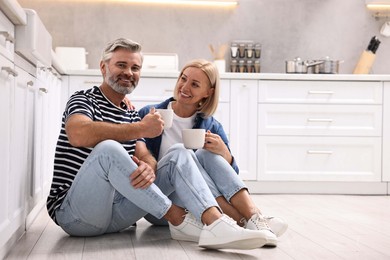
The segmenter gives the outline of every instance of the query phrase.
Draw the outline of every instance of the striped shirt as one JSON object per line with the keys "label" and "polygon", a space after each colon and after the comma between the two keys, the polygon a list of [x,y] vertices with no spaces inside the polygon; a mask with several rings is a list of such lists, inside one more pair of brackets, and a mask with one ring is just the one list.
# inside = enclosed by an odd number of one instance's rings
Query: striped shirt
{"label": "striped shirt", "polygon": [[[125,107],[121,109],[110,102],[103,94],[97,86],[90,89],[77,92],[71,96],[66,106],[62,119],[62,125],[59,137],[57,142],[54,163],[54,170],[52,183],[50,193],[47,200],[47,209],[51,218],[55,221],[55,211],[62,203],[77,173],[81,166],[93,149],[92,147],[73,147],[69,142],[65,129],[65,123],[69,117],[74,114],[82,114],[90,118],[94,121],[103,121],[117,124],[137,122],[141,120],[136,110],[127,110]],[[132,140],[125,142],[121,142],[124,148],[131,157],[135,153],[136,140]]]}

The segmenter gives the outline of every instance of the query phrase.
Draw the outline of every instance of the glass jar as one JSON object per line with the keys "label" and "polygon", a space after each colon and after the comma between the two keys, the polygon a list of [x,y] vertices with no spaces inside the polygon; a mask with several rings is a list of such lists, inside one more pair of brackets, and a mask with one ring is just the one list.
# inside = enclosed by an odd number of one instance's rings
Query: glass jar
{"label": "glass jar", "polygon": [[254,57],[257,59],[261,57],[261,45],[260,43],[256,43],[254,47]]}
{"label": "glass jar", "polygon": [[232,61],[231,59],[230,70],[233,74],[234,73],[238,72],[238,61],[236,59],[233,59]]}
{"label": "glass jar", "polygon": [[239,60],[239,63],[238,68],[240,73],[244,73],[247,72],[246,64],[245,60]]}

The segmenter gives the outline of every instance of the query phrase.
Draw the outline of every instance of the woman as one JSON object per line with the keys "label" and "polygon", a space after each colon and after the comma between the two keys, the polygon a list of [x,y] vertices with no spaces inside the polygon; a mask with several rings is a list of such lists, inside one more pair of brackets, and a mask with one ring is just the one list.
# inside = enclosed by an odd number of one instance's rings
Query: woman
{"label": "woman", "polygon": [[[221,124],[212,116],[217,109],[219,94],[219,73],[214,64],[208,61],[200,59],[189,62],[181,71],[174,90],[174,97],[166,100],[159,104],[145,106],[139,112],[141,117],[146,115],[153,106],[157,109],[171,108],[174,112],[174,117],[172,127],[165,129],[161,136],[145,140],[148,148],[156,159],[160,160],[172,149],[179,149],[180,143],[182,143],[181,130],[188,128],[202,128],[206,130],[205,144],[203,148],[195,151],[193,157],[196,163],[222,210],[239,224],[249,229],[266,230],[271,230],[278,236],[284,233],[288,225],[279,218],[265,218],[252,200],[245,185],[237,175],[239,170],[235,160],[230,151],[227,137]],[[181,201],[174,192],[170,197],[175,201]],[[149,221],[156,224],[160,222],[148,216]],[[267,244],[276,247],[276,241]],[[182,148],[186,152],[193,153],[193,151]]]}

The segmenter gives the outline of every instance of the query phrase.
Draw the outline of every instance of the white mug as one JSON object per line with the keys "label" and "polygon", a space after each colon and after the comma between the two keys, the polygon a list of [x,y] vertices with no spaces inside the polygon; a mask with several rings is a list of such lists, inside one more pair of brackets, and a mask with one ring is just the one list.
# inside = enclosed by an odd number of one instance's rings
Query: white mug
{"label": "white mug", "polygon": [[183,129],[182,132],[182,138],[185,148],[190,149],[198,149],[203,148],[205,141],[205,129]]}
{"label": "white mug", "polygon": [[160,113],[161,116],[163,121],[164,121],[164,129],[167,129],[171,127],[172,126],[173,118],[173,110],[171,109],[156,109],[156,111]]}

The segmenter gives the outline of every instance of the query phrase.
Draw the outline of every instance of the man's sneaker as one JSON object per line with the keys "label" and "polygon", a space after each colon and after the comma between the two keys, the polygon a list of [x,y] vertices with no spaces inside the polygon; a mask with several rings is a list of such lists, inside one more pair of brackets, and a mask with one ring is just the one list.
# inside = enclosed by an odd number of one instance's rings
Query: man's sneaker
{"label": "man's sneaker", "polygon": [[267,221],[268,225],[274,234],[278,237],[279,237],[285,233],[288,227],[288,225],[283,219],[276,217],[268,216],[264,216],[265,220]]}
{"label": "man's sneaker", "polygon": [[200,234],[203,228],[203,224],[196,219],[189,211],[185,216],[184,220],[183,221],[180,225],[176,226],[175,226],[168,222],[169,223],[169,227],[172,239],[179,240],[197,242],[199,241]]}
{"label": "man's sneaker", "polygon": [[222,217],[212,223],[212,224],[204,226],[200,234],[199,245],[201,247],[212,249],[253,249],[261,247],[265,245],[268,241],[265,233],[257,230],[251,230],[245,229],[237,225],[235,221],[223,213]]}
{"label": "man's sneaker", "polygon": [[266,246],[273,246],[273,247],[277,246],[277,244],[278,240],[276,236],[268,225],[267,220],[259,213],[255,213],[247,222],[246,228],[252,230],[256,230],[261,231],[266,239],[265,247]]}

